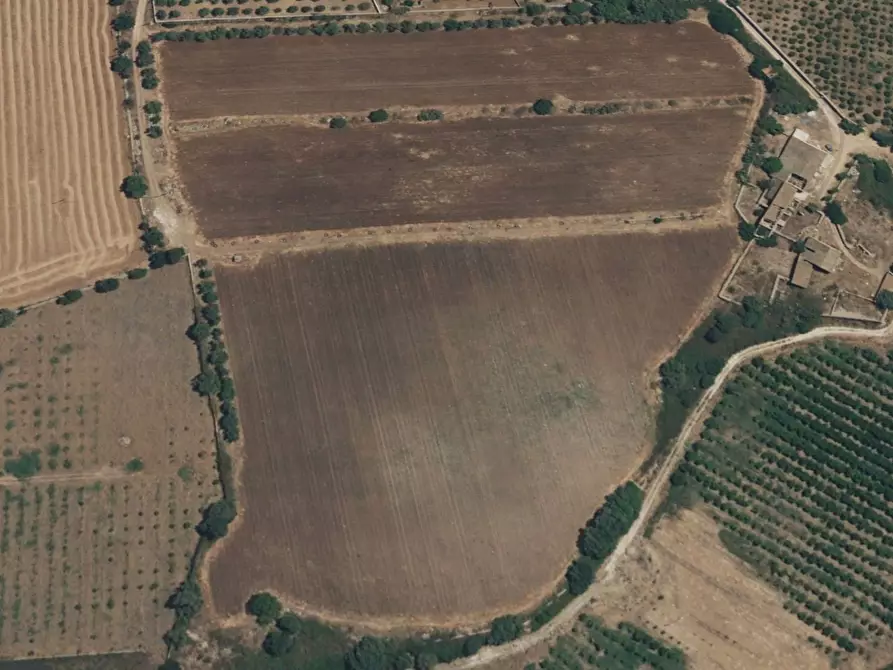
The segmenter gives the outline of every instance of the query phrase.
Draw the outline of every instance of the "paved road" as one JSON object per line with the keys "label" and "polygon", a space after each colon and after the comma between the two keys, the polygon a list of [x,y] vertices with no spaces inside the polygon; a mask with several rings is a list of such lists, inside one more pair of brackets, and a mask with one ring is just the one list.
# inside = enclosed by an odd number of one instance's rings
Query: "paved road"
{"label": "paved road", "polygon": [[672,448],[646,494],[642,509],[636,521],[601,570],[597,581],[583,594],[570,603],[556,618],[538,630],[515,641],[499,647],[485,647],[474,656],[458,660],[451,664],[451,668],[462,669],[476,668],[500,660],[524,653],[540,643],[546,642],[569,630],[579,615],[597,595],[603,584],[613,578],[618,565],[622,562],[627,552],[639,537],[645,525],[662,499],[668,480],[683,455],[692,435],[712,408],[729,376],[755,357],[772,355],[790,347],[797,346],[830,338],[868,340],[893,338],[893,321],[880,329],[868,329],[848,327],[821,327],[808,332],[753,346],[733,355],[704,394],[684,425]]}

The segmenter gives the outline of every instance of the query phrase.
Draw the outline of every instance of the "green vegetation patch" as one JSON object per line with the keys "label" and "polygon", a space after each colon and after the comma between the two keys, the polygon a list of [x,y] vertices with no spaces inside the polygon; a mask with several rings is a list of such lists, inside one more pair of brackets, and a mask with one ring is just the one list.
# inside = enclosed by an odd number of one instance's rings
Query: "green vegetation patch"
{"label": "green vegetation patch", "polygon": [[712,383],[731,355],[748,347],[794,334],[807,332],[820,323],[822,310],[820,298],[807,293],[796,292],[771,304],[762,299],[750,296],[744,298],[741,305],[717,309],[698,327],[674,355],[660,367],[662,402],[658,416],[656,446],[649,458],[646,467],[659,460],[681,429],[689,413]]}
{"label": "green vegetation patch", "polygon": [[687,667],[684,653],[680,648],[670,645],[631,623],[621,622],[615,627],[608,626],[602,619],[583,613],[573,634],[561,636],[550,649],[547,657],[538,663],[526,665],[525,670],[580,670],[585,667],[601,670],[639,670],[646,667],[655,670],[683,670]]}
{"label": "green vegetation patch", "polygon": [[893,175],[890,164],[882,159],[873,159],[860,154],[857,158],[859,173],[857,185],[861,197],[869,202],[878,210],[893,216]]}
{"label": "green vegetation patch", "polygon": [[870,653],[893,626],[893,454],[888,447],[893,441],[893,351],[884,357],[873,350],[832,343],[822,346],[814,345],[771,360],[753,359],[727,385],[724,394],[671,479],[671,499],[679,506],[704,500],[721,527],[720,538],[730,552],[749,563],[765,581],[785,595],[785,608],[814,630],[827,653]]}

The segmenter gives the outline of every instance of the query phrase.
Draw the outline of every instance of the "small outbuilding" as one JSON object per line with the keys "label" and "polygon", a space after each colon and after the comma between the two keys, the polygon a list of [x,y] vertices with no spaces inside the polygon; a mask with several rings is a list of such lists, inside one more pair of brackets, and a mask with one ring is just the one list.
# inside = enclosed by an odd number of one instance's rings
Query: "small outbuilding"
{"label": "small outbuilding", "polygon": [[803,255],[799,255],[795,262],[790,282],[794,286],[801,288],[807,288],[811,280],[814,270],[813,266],[804,259]]}
{"label": "small outbuilding", "polygon": [[806,249],[798,259],[805,261],[814,267],[824,272],[829,273],[835,270],[841,259],[841,254],[839,250],[833,248],[813,237],[808,237],[805,241]]}

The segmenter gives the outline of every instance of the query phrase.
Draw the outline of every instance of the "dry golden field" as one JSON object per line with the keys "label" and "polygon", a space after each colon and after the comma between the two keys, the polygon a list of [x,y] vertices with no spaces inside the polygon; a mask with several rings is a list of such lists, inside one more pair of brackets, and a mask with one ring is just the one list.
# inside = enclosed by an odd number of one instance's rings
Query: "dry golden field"
{"label": "dry golden field", "polygon": [[0,305],[14,306],[71,288],[104,273],[124,267],[136,247],[137,211],[117,190],[122,178],[130,172],[126,151],[126,134],[116,79],[108,67],[113,48],[108,23],[112,16],[106,3],[99,0],[4,0],[0,5],[0,112],[3,120],[0,138]]}

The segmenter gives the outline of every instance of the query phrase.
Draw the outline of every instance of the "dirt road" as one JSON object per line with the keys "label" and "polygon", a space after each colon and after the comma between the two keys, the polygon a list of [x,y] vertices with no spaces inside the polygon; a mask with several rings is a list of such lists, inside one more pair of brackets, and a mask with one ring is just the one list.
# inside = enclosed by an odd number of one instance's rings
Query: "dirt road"
{"label": "dirt road", "polygon": [[645,525],[661,499],[668,479],[683,455],[692,433],[696,430],[712,407],[728,377],[744,364],[756,357],[774,354],[789,347],[801,345],[829,338],[844,338],[881,340],[893,336],[893,322],[880,329],[872,330],[848,327],[821,327],[807,333],[788,337],[750,347],[733,355],[704,394],[684,425],[671,450],[657,474],[653,484],[647,492],[640,514],[630,530],[605,564],[596,582],[583,594],[570,603],[557,617],[537,631],[508,644],[497,647],[485,647],[477,655],[452,662],[451,667],[458,669],[476,668],[500,660],[524,653],[533,647],[549,640],[570,629],[580,613],[590,604],[603,584],[612,578],[617,567],[629,549],[641,534]]}

